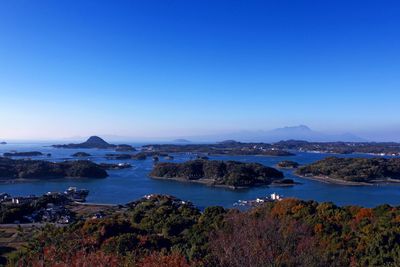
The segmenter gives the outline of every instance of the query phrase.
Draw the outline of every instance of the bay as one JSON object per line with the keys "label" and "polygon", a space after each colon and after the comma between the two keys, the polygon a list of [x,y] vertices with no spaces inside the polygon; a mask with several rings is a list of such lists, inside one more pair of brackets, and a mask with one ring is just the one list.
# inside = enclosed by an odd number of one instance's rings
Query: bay
{"label": "bay", "polygon": [[[298,177],[293,174],[291,170],[284,170],[285,177],[294,179],[299,185],[288,187],[262,187],[239,190],[232,190],[224,188],[207,186],[199,184],[185,183],[175,181],[157,180],[147,177],[153,166],[153,162],[151,156],[142,161],[138,160],[108,160],[103,156],[107,153],[116,153],[111,150],[89,149],[59,149],[51,147],[49,143],[13,143],[0,146],[0,154],[12,151],[39,151],[45,154],[52,153],[51,157],[44,156],[32,158],[55,161],[74,160],[71,155],[79,151],[87,152],[92,155],[91,160],[98,163],[102,162],[113,163],[125,162],[133,164],[133,168],[120,170],[108,171],[109,177],[102,179],[62,179],[33,181],[17,183],[0,184],[0,192],[5,192],[15,196],[20,196],[32,194],[40,195],[50,191],[62,191],[71,186],[89,189],[90,193],[87,202],[98,203],[123,204],[138,199],[147,194],[168,194],[192,202],[197,206],[201,208],[213,205],[218,205],[230,208],[239,200],[248,200],[268,195],[275,192],[286,197],[293,197],[305,200],[313,200],[321,202],[329,201],[339,205],[358,205],[368,207],[372,207],[383,204],[389,204],[395,206],[400,205],[400,185],[392,185],[352,186],[328,184]],[[256,156],[210,156],[210,160],[235,160],[245,162],[255,162],[274,167],[280,160],[292,160],[304,165],[329,156],[348,157],[375,157],[372,155],[360,154],[342,155],[319,153],[296,152],[296,156],[284,157]],[[193,158],[192,154],[172,154],[175,162],[183,162]],[[159,161],[166,161],[162,157]],[[132,144],[138,146],[142,144]]]}

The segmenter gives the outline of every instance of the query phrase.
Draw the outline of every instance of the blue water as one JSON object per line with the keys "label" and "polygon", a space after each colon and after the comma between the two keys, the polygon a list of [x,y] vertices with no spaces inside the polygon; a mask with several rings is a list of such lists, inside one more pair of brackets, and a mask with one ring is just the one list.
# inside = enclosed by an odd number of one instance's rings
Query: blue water
{"label": "blue water", "polygon": [[[152,168],[153,163],[151,157],[144,161],[131,160],[125,161],[113,161],[104,159],[104,153],[115,153],[111,150],[83,149],[56,149],[44,144],[8,144],[0,146],[0,153],[12,151],[40,151],[44,153],[51,153],[53,157],[35,157],[35,159],[45,159],[53,161],[60,161],[71,158],[72,154],[78,151],[87,152],[94,156],[90,159],[96,162],[128,162],[135,166],[131,169],[109,171],[109,177],[102,179],[63,179],[7,184],[0,184],[0,192],[6,192],[14,196],[33,194],[40,195],[50,191],[63,191],[70,186],[89,189],[90,193],[87,199],[88,202],[123,204],[139,198],[146,194],[157,193],[173,195],[182,199],[191,201],[200,208],[212,205],[220,205],[226,207],[232,207],[239,199],[243,200],[254,199],[275,192],[287,197],[294,197],[306,200],[331,201],[338,205],[358,205],[371,207],[386,203],[395,206],[400,205],[400,185],[349,186],[327,184],[294,176],[291,171],[284,171],[286,177],[293,179],[302,184],[289,187],[262,187],[235,191],[223,188],[210,187],[205,185],[150,179],[148,175]],[[302,164],[308,163],[333,155],[320,153],[297,153],[297,156],[287,157],[249,156],[211,156],[210,159],[227,160],[236,160],[246,162],[256,162],[272,167],[280,161],[288,159],[296,161]],[[190,155],[184,154],[174,154],[174,162],[182,162],[190,159]],[[365,154],[356,155],[339,155],[343,157],[373,157]]]}

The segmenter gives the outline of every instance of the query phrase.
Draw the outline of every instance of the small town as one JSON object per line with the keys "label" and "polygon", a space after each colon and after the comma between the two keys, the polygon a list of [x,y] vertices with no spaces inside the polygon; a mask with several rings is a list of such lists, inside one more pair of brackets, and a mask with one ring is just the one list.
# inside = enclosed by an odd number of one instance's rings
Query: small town
{"label": "small town", "polygon": [[70,187],[63,192],[48,192],[42,196],[29,195],[27,196],[12,196],[6,193],[1,193],[0,198],[1,210],[3,211],[3,215],[1,219],[2,223],[11,223],[15,224],[26,223],[46,223],[48,222],[60,224],[68,224],[75,221],[73,213],[64,206],[71,203],[80,203],[85,202],[89,191],[85,189],[78,189],[75,187]]}

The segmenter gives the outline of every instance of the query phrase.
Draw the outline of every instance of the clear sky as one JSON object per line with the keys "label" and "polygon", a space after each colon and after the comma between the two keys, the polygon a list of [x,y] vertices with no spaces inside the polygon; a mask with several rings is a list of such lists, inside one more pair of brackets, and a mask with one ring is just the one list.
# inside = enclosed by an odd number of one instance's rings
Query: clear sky
{"label": "clear sky", "polygon": [[107,134],[133,137],[198,135],[243,130],[271,129],[288,125],[305,124],[316,130],[335,133],[348,132],[376,139],[400,139],[400,1],[338,1],[315,1],[189,0],[132,1],[68,0],[35,1],[3,0],[0,4],[0,139],[38,139]]}

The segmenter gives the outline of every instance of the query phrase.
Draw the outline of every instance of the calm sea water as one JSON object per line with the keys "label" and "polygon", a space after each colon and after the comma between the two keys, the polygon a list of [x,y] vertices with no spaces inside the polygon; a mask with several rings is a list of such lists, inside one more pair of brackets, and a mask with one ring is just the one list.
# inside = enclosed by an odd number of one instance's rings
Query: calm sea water
{"label": "calm sea water", "polygon": [[[38,159],[44,158],[53,161],[59,161],[70,159],[72,154],[78,151],[87,152],[94,156],[90,159],[96,162],[128,162],[135,166],[131,169],[109,171],[109,177],[102,179],[63,179],[7,184],[0,184],[0,192],[6,192],[14,196],[33,194],[40,195],[50,191],[63,191],[70,186],[89,189],[90,193],[87,199],[88,202],[123,204],[139,198],[146,194],[156,193],[173,195],[184,200],[192,201],[196,205],[201,208],[212,205],[220,205],[226,207],[230,207],[239,200],[247,200],[268,195],[275,192],[287,197],[296,197],[304,200],[331,201],[338,205],[359,205],[371,207],[386,203],[395,206],[400,205],[400,185],[349,186],[335,185],[304,179],[294,176],[291,171],[284,171],[286,177],[293,179],[302,184],[291,187],[262,187],[235,191],[227,189],[211,187],[197,184],[183,183],[173,181],[155,180],[148,177],[153,165],[151,157],[144,161],[129,160],[125,161],[115,161],[103,159],[106,153],[115,153],[111,150],[83,149],[58,149],[49,147],[49,144],[9,144],[0,146],[0,153],[12,151],[40,151],[44,153],[51,153],[53,157],[34,157]],[[280,161],[288,159],[296,161],[302,164],[309,163],[332,155],[313,153],[297,153],[297,156],[287,157],[247,156],[213,156],[209,159],[226,160],[236,160],[244,162],[256,162],[272,167]],[[182,162],[190,159],[190,155],[174,154],[174,162]],[[369,155],[356,155],[339,155],[343,157],[373,157]]]}

